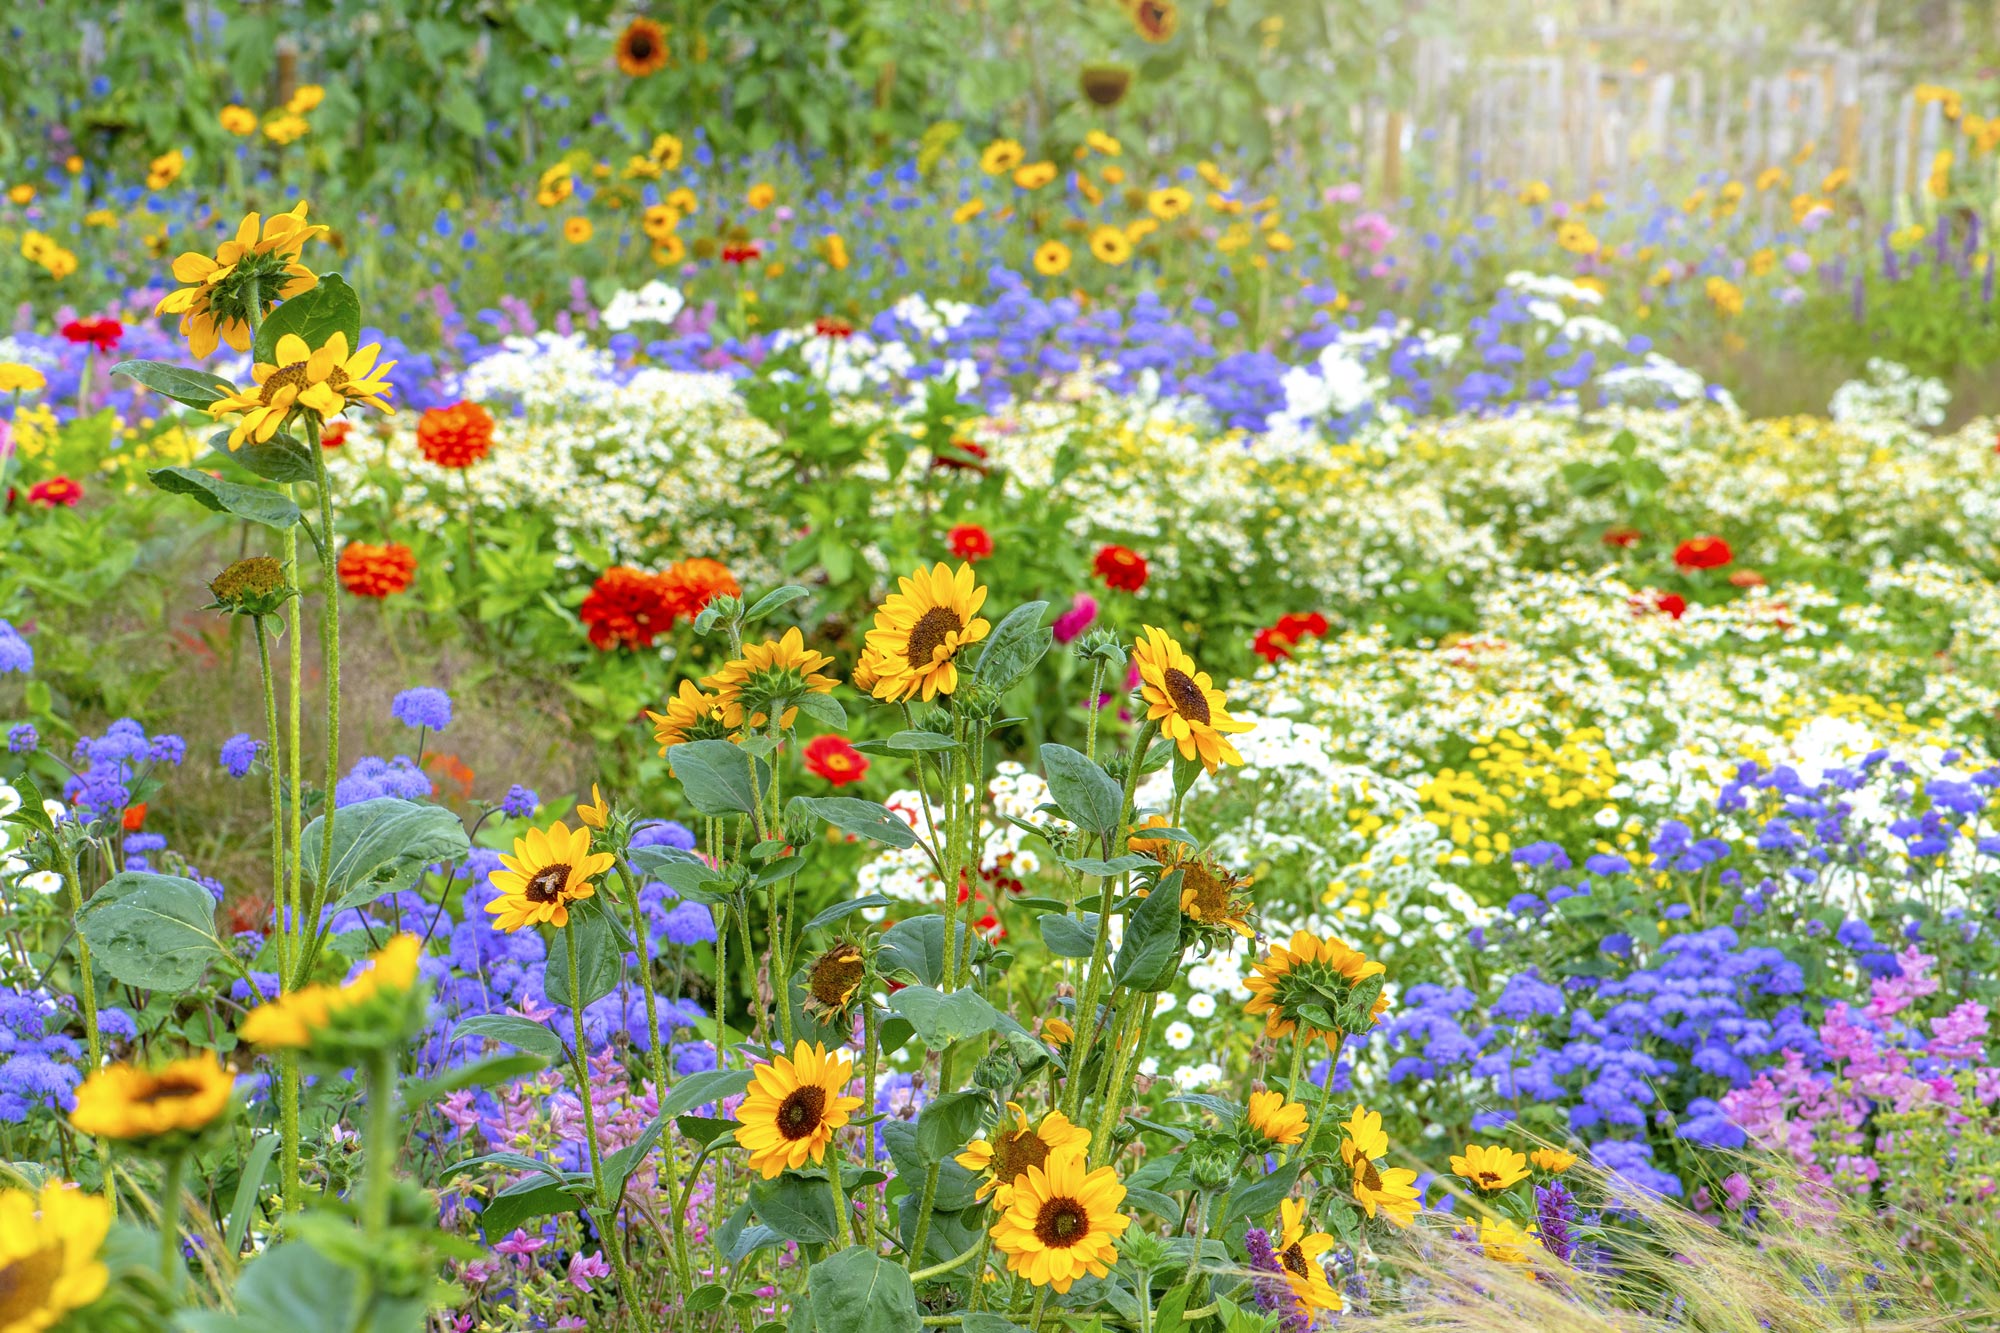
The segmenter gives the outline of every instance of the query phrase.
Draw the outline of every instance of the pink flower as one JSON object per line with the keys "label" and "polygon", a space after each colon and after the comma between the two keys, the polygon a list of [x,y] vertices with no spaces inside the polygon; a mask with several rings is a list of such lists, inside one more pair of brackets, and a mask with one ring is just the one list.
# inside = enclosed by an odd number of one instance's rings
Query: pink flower
{"label": "pink flower", "polygon": [[548,1242],[545,1238],[531,1236],[523,1229],[517,1228],[509,1237],[493,1247],[496,1253],[519,1259],[525,1267],[527,1259],[547,1246]]}
{"label": "pink flower", "polygon": [[1074,595],[1071,608],[1056,618],[1052,627],[1055,641],[1066,644],[1078,637],[1093,625],[1098,615],[1099,605],[1095,598],[1087,593],[1079,592]]}
{"label": "pink flower", "polygon": [[586,1255],[579,1251],[572,1258],[568,1267],[568,1280],[578,1290],[587,1294],[595,1290],[591,1284],[593,1279],[602,1279],[610,1275],[611,1269],[601,1253]]}

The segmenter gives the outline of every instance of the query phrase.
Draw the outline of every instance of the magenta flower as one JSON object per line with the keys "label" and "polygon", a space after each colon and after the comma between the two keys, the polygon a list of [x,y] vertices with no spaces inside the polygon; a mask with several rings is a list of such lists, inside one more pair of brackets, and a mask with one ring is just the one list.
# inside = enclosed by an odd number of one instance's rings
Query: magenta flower
{"label": "magenta flower", "polygon": [[580,1292],[589,1293],[593,1292],[592,1280],[600,1280],[610,1275],[611,1269],[601,1253],[586,1255],[579,1251],[572,1258],[568,1267],[568,1280]]}
{"label": "magenta flower", "polygon": [[517,1228],[509,1237],[494,1246],[494,1252],[521,1260],[525,1266],[526,1260],[547,1246],[548,1241],[541,1237],[531,1236],[523,1229]]}
{"label": "magenta flower", "polygon": [[1068,644],[1089,629],[1097,618],[1099,606],[1095,598],[1087,593],[1079,592],[1074,595],[1071,609],[1055,618],[1052,628],[1056,642]]}

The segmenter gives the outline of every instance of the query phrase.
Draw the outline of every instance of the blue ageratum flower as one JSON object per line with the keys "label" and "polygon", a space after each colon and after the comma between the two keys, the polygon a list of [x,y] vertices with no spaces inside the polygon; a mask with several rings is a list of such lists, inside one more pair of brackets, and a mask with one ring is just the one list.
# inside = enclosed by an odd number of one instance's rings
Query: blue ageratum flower
{"label": "blue ageratum flower", "polygon": [[10,728],[8,735],[8,748],[10,753],[22,754],[35,752],[39,745],[39,733],[33,724],[23,723]]}
{"label": "blue ageratum flower", "polygon": [[258,753],[259,743],[248,733],[237,733],[223,743],[220,750],[219,761],[224,770],[233,778],[241,779],[248,774]]}
{"label": "blue ageratum flower", "polygon": [[9,622],[0,619],[0,674],[15,672],[26,674],[34,670],[34,654],[30,645]]}
{"label": "blue ageratum flower", "polygon": [[[535,791],[520,784],[512,784],[501,803],[502,812],[510,817],[517,818],[531,817],[539,805],[539,798]],[[633,845],[638,845],[635,837]]]}
{"label": "blue ageratum flower", "polygon": [[452,716],[452,700],[444,690],[433,687],[419,687],[397,693],[392,703],[391,712],[396,719],[413,728],[441,731],[448,727]]}

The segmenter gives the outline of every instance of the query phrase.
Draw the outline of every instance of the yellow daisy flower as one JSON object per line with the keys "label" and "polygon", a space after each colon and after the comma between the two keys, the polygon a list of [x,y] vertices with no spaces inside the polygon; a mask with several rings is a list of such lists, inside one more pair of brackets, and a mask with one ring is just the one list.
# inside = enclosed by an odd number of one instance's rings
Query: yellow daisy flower
{"label": "yellow daisy flower", "polygon": [[350,356],[345,332],[335,331],[316,351],[295,333],[281,336],[275,349],[276,364],[258,363],[253,368],[254,389],[238,389],[218,384],[225,395],[206,409],[216,418],[241,414],[228,440],[231,450],[239,447],[247,440],[262,443],[271,439],[294,409],[303,408],[318,413],[323,421],[340,415],[350,404],[361,403],[386,413],[393,410],[386,397],[394,388],[384,377],[396,362],[377,364],[381,345],[369,344]]}
{"label": "yellow daisy flower", "polygon": [[1485,1257],[1495,1262],[1513,1265],[1524,1265],[1530,1262],[1534,1251],[1540,1244],[1533,1224],[1524,1229],[1504,1218],[1483,1216],[1479,1220],[1479,1242]]}
{"label": "yellow daisy flower", "polygon": [[1287,1198],[1281,1202],[1282,1233],[1276,1249],[1286,1282],[1303,1316],[1310,1321],[1322,1310],[1336,1311],[1342,1309],[1342,1299],[1329,1284],[1320,1256],[1333,1247],[1334,1239],[1327,1233],[1308,1232],[1304,1223],[1304,1204]]}
{"label": "yellow daisy flower", "polygon": [[[779,639],[744,645],[744,656],[726,663],[721,670],[701,680],[702,687],[718,695],[724,722],[732,730],[743,728],[747,709],[751,728],[761,728],[769,719],[759,705],[776,698],[795,698],[803,692],[830,693],[837,682],[821,670],[833,664],[832,657],[804,647],[802,632],[794,625]],[[792,727],[797,708],[788,707],[779,721],[782,728]]]}
{"label": "yellow daisy flower", "polygon": [[1254,724],[1230,717],[1225,696],[1174,639],[1156,627],[1145,625],[1141,639],[1134,646],[1133,659],[1139,671],[1142,698],[1148,707],[1147,720],[1159,722],[1162,734],[1174,741],[1184,760],[1199,760],[1211,775],[1222,765],[1239,765],[1244,761],[1227,735],[1248,732]]}
{"label": "yellow daisy flower", "polygon": [[1556,1148],[1538,1148],[1529,1154],[1529,1159],[1536,1168],[1558,1175],[1566,1171],[1578,1161],[1577,1155]]}
{"label": "yellow daisy flower", "polygon": [[992,1194],[998,1207],[1005,1210],[1020,1179],[1030,1168],[1045,1167],[1053,1155],[1065,1149],[1088,1150],[1092,1135],[1090,1130],[1075,1125],[1059,1110],[1050,1112],[1037,1127],[1031,1129],[1021,1105],[1011,1101],[1006,1104],[1015,1121],[1014,1129],[999,1128],[990,1141],[985,1135],[974,1140],[954,1160],[968,1170],[984,1177],[974,1197],[983,1199]]}
{"label": "yellow daisy flower", "polygon": [[235,1079],[210,1056],[197,1056],[171,1062],[155,1071],[124,1063],[109,1065],[93,1072],[78,1090],[71,1122],[81,1134],[132,1143],[172,1134],[194,1134],[206,1129],[229,1110]]}
{"label": "yellow daisy flower", "polygon": [[1352,1194],[1371,1218],[1381,1215],[1398,1228],[1410,1226],[1418,1209],[1418,1193],[1415,1183],[1417,1172],[1407,1168],[1382,1169],[1377,1164],[1387,1153],[1389,1145],[1380,1114],[1357,1106],[1351,1118],[1341,1125],[1346,1134],[1341,1145],[1341,1157],[1352,1172]]}
{"label": "yellow daisy flower", "polygon": [[318,277],[296,261],[304,243],[327,232],[327,227],[306,222],[307,205],[301,202],[291,210],[265,219],[255,212],[244,217],[234,238],[223,242],[212,257],[199,252],[184,252],[172,265],[173,276],[185,285],[159,301],[154,313],[181,315],[180,332],[197,358],[211,355],[222,341],[239,352],[250,349],[249,309],[255,303],[259,319],[276,304],[317,286]]}
{"label": "yellow daisy flower", "polygon": [[[1382,962],[1368,959],[1333,936],[1321,938],[1301,929],[1285,944],[1273,944],[1268,954],[1258,960],[1245,984],[1253,998],[1245,1005],[1245,1014],[1265,1016],[1265,1034],[1275,1039],[1291,1035],[1301,1018],[1297,1006],[1314,996],[1349,988],[1386,971]],[[1387,997],[1377,997],[1370,1010],[1375,1021],[1387,1010]],[[1308,1037],[1332,1036],[1333,1031],[1308,1021]]]}
{"label": "yellow daisy flower", "polygon": [[1044,276],[1057,276],[1066,271],[1071,261],[1071,250],[1059,241],[1047,240],[1035,249],[1032,262],[1037,272]]}
{"label": "yellow daisy flower", "polygon": [[581,826],[573,832],[560,820],[547,829],[532,828],[515,842],[512,855],[501,854],[503,869],[492,871],[488,879],[501,895],[486,906],[495,917],[494,928],[509,933],[530,925],[549,924],[559,928],[568,926],[570,904],[594,896],[592,879],[610,869],[616,860],[612,853],[591,853],[591,830]]}
{"label": "yellow daisy flower", "polygon": [[1450,1164],[1453,1171],[1482,1191],[1490,1193],[1506,1189],[1529,1176],[1527,1160],[1523,1154],[1501,1145],[1474,1145],[1466,1146],[1463,1154],[1450,1157]]}
{"label": "yellow daisy flower", "polygon": [[985,638],[991,626],[977,615],[988,593],[976,583],[971,563],[962,563],[955,572],[941,561],[928,571],[921,569],[899,580],[899,590],[884,600],[865,639],[876,677],[871,694],[877,699],[898,701],[920,696],[926,703],[939,694],[950,695],[958,688],[957,656],[964,648]]}
{"label": "yellow daisy flower", "polygon": [[981,170],[989,175],[998,176],[1012,171],[1025,160],[1025,150],[1021,144],[1011,139],[999,139],[988,145],[982,152],[980,160]]}
{"label": "yellow daisy flower", "polygon": [[1280,1092],[1265,1090],[1251,1092],[1245,1118],[1249,1126],[1274,1145],[1291,1146],[1303,1141],[1307,1123],[1307,1108],[1302,1104],[1288,1101]]}
{"label": "yellow daisy flower", "polygon": [[1118,1212],[1127,1191],[1109,1166],[1088,1171],[1084,1151],[1072,1148],[1054,1154],[1044,1166],[1031,1167],[1014,1183],[1008,1205],[991,1230],[995,1247],[1005,1255],[1008,1271],[1023,1275],[1032,1285],[1052,1287],[1058,1294],[1067,1293],[1075,1281],[1086,1274],[1103,1278],[1116,1260],[1115,1240],[1130,1226],[1130,1218]]}
{"label": "yellow daisy flower", "polygon": [[847,1123],[850,1113],[862,1104],[862,1098],[842,1094],[852,1079],[852,1055],[843,1049],[829,1053],[822,1043],[811,1046],[799,1040],[790,1059],[782,1055],[755,1067],[751,1085],[737,1111],[736,1141],[748,1150],[748,1163],[768,1181],[783,1171],[822,1161],[833,1133]]}

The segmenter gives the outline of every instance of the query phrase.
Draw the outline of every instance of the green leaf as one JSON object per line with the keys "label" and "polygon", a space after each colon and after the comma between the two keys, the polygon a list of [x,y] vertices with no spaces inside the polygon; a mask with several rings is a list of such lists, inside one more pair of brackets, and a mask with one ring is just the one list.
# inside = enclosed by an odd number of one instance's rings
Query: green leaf
{"label": "green leaf", "polygon": [[708,1070],[683,1077],[675,1083],[660,1107],[661,1116],[677,1115],[699,1106],[717,1102],[745,1091],[751,1082],[752,1076],[749,1070]]}
{"label": "green leaf", "polygon": [[[769,786],[769,765],[748,756],[743,749],[728,741],[716,739],[689,742],[672,748],[669,758],[673,774],[681,782],[689,803],[701,814],[716,816],[751,813]],[[750,771],[753,763],[757,770],[757,784],[753,789]]]}
{"label": "green leaf", "polygon": [[1040,623],[1048,608],[1047,601],[1031,601],[1013,609],[994,629],[982,648],[975,671],[976,681],[997,696],[1004,693],[1028,674],[1053,645],[1053,631]]}
{"label": "green leaf", "polygon": [[191,879],[128,871],[114,876],[87,901],[78,920],[78,931],[91,950],[95,967],[119,982],[138,989],[180,992],[194,988],[211,964],[227,953],[215,931],[215,901],[208,889]]}
{"label": "green leaf", "polygon": [[1169,1195],[1145,1188],[1127,1186],[1126,1200],[1129,1205],[1142,1208],[1168,1221],[1170,1229],[1179,1227],[1182,1217],[1182,1211],[1177,1202]]}
{"label": "green leaf", "polygon": [[804,714],[826,727],[839,731],[846,731],[848,724],[848,717],[842,704],[832,694],[808,692],[791,699],[792,703]]}
{"label": "green leaf", "polygon": [[881,1258],[871,1247],[852,1246],[810,1267],[807,1289],[811,1304],[815,1333],[921,1333],[923,1325],[908,1272],[900,1265]]}
{"label": "green leaf", "polygon": [[682,1136],[702,1146],[715,1145],[722,1136],[733,1132],[737,1125],[737,1121],[688,1115],[680,1115],[675,1118],[675,1123]]}
{"label": "green leaf", "polygon": [[1083,920],[1056,913],[1047,913],[1036,919],[1045,946],[1058,957],[1087,958],[1094,954],[1098,914],[1086,913]]}
{"label": "green leaf", "polygon": [[943,1094],[926,1103],[917,1118],[916,1148],[926,1166],[954,1155],[979,1134],[984,1116],[993,1108],[990,1096],[982,1091],[967,1090]]}
{"label": "green leaf", "polygon": [[453,1041],[466,1037],[483,1037],[511,1045],[522,1051],[539,1056],[549,1065],[558,1064],[566,1058],[566,1050],[560,1038],[546,1025],[516,1015],[484,1014],[465,1019],[456,1026],[451,1035]]}
{"label": "green leaf", "polygon": [[342,807],[333,812],[333,861],[324,882],[319,871],[324,842],[324,815],[314,819],[301,834],[301,857],[305,878],[320,886],[332,912],[360,906],[409,886],[430,864],[460,860],[471,848],[461,817],[447,809],[384,796]]}
{"label": "green leaf", "polygon": [[1164,988],[1173,981],[1181,955],[1181,871],[1177,869],[1163,877],[1128,918],[1126,930],[1113,967],[1114,982],[1147,992]]}
{"label": "green leaf", "polygon": [[802,811],[810,817],[822,820],[845,832],[900,849],[908,849],[916,844],[916,836],[908,823],[879,803],[858,798],[837,796],[813,798],[800,796],[788,801],[788,811]]}
{"label": "green leaf", "polygon": [[747,625],[795,601],[810,595],[809,589],[799,585],[784,585],[764,595],[745,612],[744,621]]}
{"label": "green leaf", "polygon": [[281,1135],[268,1131],[256,1135],[246,1156],[224,1231],[224,1254],[239,1256],[252,1219],[256,1212],[257,1199],[270,1163],[281,1143]]}
{"label": "green leaf", "polygon": [[940,1051],[955,1042],[990,1033],[1000,1034],[1017,1054],[1031,1061],[1046,1060],[1047,1050],[1013,1018],[999,1010],[970,987],[946,993],[927,985],[908,986],[888,997],[888,1008],[911,1023],[916,1039],[932,1050]]}
{"label": "green leaf", "polygon": [[787,1239],[803,1244],[826,1244],[837,1235],[837,1220],[832,1197],[825,1178],[809,1178],[786,1172],[771,1180],[752,1182],[749,1201],[759,1221]]}
{"label": "green leaf", "polygon": [[225,390],[217,387],[227,382],[214,373],[147,360],[134,359],[121,362],[110,368],[110,375],[123,375],[175,401],[196,409],[204,409],[225,396]]}
{"label": "green leaf", "polygon": [[[276,1245],[246,1265],[232,1293],[236,1313],[189,1310],[179,1313],[175,1328],[182,1333],[266,1333],[279,1328],[288,1333],[351,1333],[356,1325],[355,1302],[360,1286],[353,1271],[300,1239]],[[365,1313],[368,1333],[416,1333],[424,1324],[428,1300],[422,1296],[382,1300]]]}
{"label": "green leaf", "polygon": [[964,1314],[960,1333],[1027,1333],[1021,1327],[1001,1315],[988,1312],[975,1311]]}
{"label": "green leaf", "polygon": [[856,912],[872,908],[894,906],[894,900],[882,894],[869,894],[858,898],[840,902],[819,912],[805,924],[803,929],[807,931],[831,925]]}
{"label": "green leaf", "polygon": [[226,431],[215,436],[214,443],[218,457],[230,459],[261,478],[278,483],[312,482],[315,477],[314,461],[304,442],[288,434],[278,434],[261,443],[247,441],[233,451],[228,448]]}
{"label": "green leaf", "polygon": [[1152,858],[1136,853],[1128,853],[1109,860],[1088,857],[1060,858],[1063,865],[1080,873],[1101,878],[1157,864]]}
{"label": "green leaf", "polygon": [[359,349],[361,307],[357,293],[337,274],[327,274],[310,290],[279,304],[261,324],[252,348],[255,362],[275,365],[280,361],[275,351],[278,341],[287,334],[299,335],[309,351],[318,351],[335,332],[344,334],[350,355]]}
{"label": "green leaf", "polygon": [[29,776],[25,774],[9,779],[22,803],[0,822],[23,825],[45,835],[54,835],[54,825],[44,806],[44,798],[39,788]]}
{"label": "green leaf", "polygon": [[1160,1300],[1152,1322],[1153,1333],[1181,1333],[1189,1326],[1183,1316],[1194,1288],[1192,1282],[1183,1282],[1167,1292]]}
{"label": "green leaf", "polygon": [[405,1086],[406,1100],[412,1105],[427,1105],[463,1088],[491,1086],[540,1071],[550,1063],[538,1054],[521,1052],[478,1059],[427,1078],[409,1080]]}
{"label": "green leaf", "polygon": [[694,1289],[687,1297],[683,1305],[684,1312],[692,1314],[703,1313],[721,1307],[728,1295],[728,1288],[716,1283],[708,1283]]}
{"label": "green leaf", "polygon": [[557,1183],[536,1175],[505,1187],[488,1200],[480,1216],[481,1224],[490,1239],[503,1238],[532,1219],[581,1209],[584,1202],[577,1192],[578,1185],[589,1183],[579,1174],[574,1182]]}
{"label": "green leaf", "polygon": [[1230,1196],[1229,1211],[1221,1223],[1225,1230],[1231,1222],[1244,1217],[1260,1218],[1276,1210],[1281,1200],[1288,1196],[1304,1162],[1301,1157],[1263,1176],[1240,1179]]}
{"label": "green leaf", "polygon": [[[882,933],[879,966],[884,972],[905,971],[925,985],[938,985],[943,979],[945,918],[940,914],[930,913],[897,922]],[[962,959],[975,939],[964,922],[954,922],[956,957]]]}
{"label": "green leaf", "polygon": [[153,485],[164,492],[189,496],[211,511],[223,512],[282,531],[300,523],[300,512],[296,503],[277,494],[260,488],[223,481],[191,467],[170,467],[148,471],[148,476]]}
{"label": "green leaf", "polygon": [[[633,866],[642,872],[669,885],[682,899],[712,905],[728,902],[726,880],[716,874],[715,870],[688,851],[672,847],[654,846],[631,849],[630,860]],[[724,886],[719,889],[708,888],[710,884]]]}
{"label": "green leaf", "polygon": [[947,751],[957,748],[958,742],[950,736],[923,730],[903,730],[890,735],[884,744],[892,750],[911,752]]}
{"label": "green leaf", "polygon": [[1040,758],[1054,799],[1067,818],[1081,829],[1098,833],[1114,832],[1118,828],[1124,809],[1123,790],[1102,767],[1078,751],[1058,744],[1044,743],[1040,748]]}
{"label": "green leaf", "polygon": [[[897,1119],[882,1124],[879,1133],[896,1168],[896,1183],[890,1187],[907,1191],[906,1210],[914,1213],[928,1166],[916,1146],[917,1129],[913,1122]],[[938,1212],[956,1212],[972,1207],[980,1182],[978,1177],[947,1156],[940,1160],[939,1182],[934,1207]]]}
{"label": "green leaf", "polygon": [[575,933],[581,990],[580,1003],[584,1008],[614,991],[623,980],[624,941],[610,918],[587,899],[571,906],[568,926],[551,930],[545,965],[544,990],[549,1003],[566,1008],[571,1007],[567,941],[562,937],[565,930]]}

